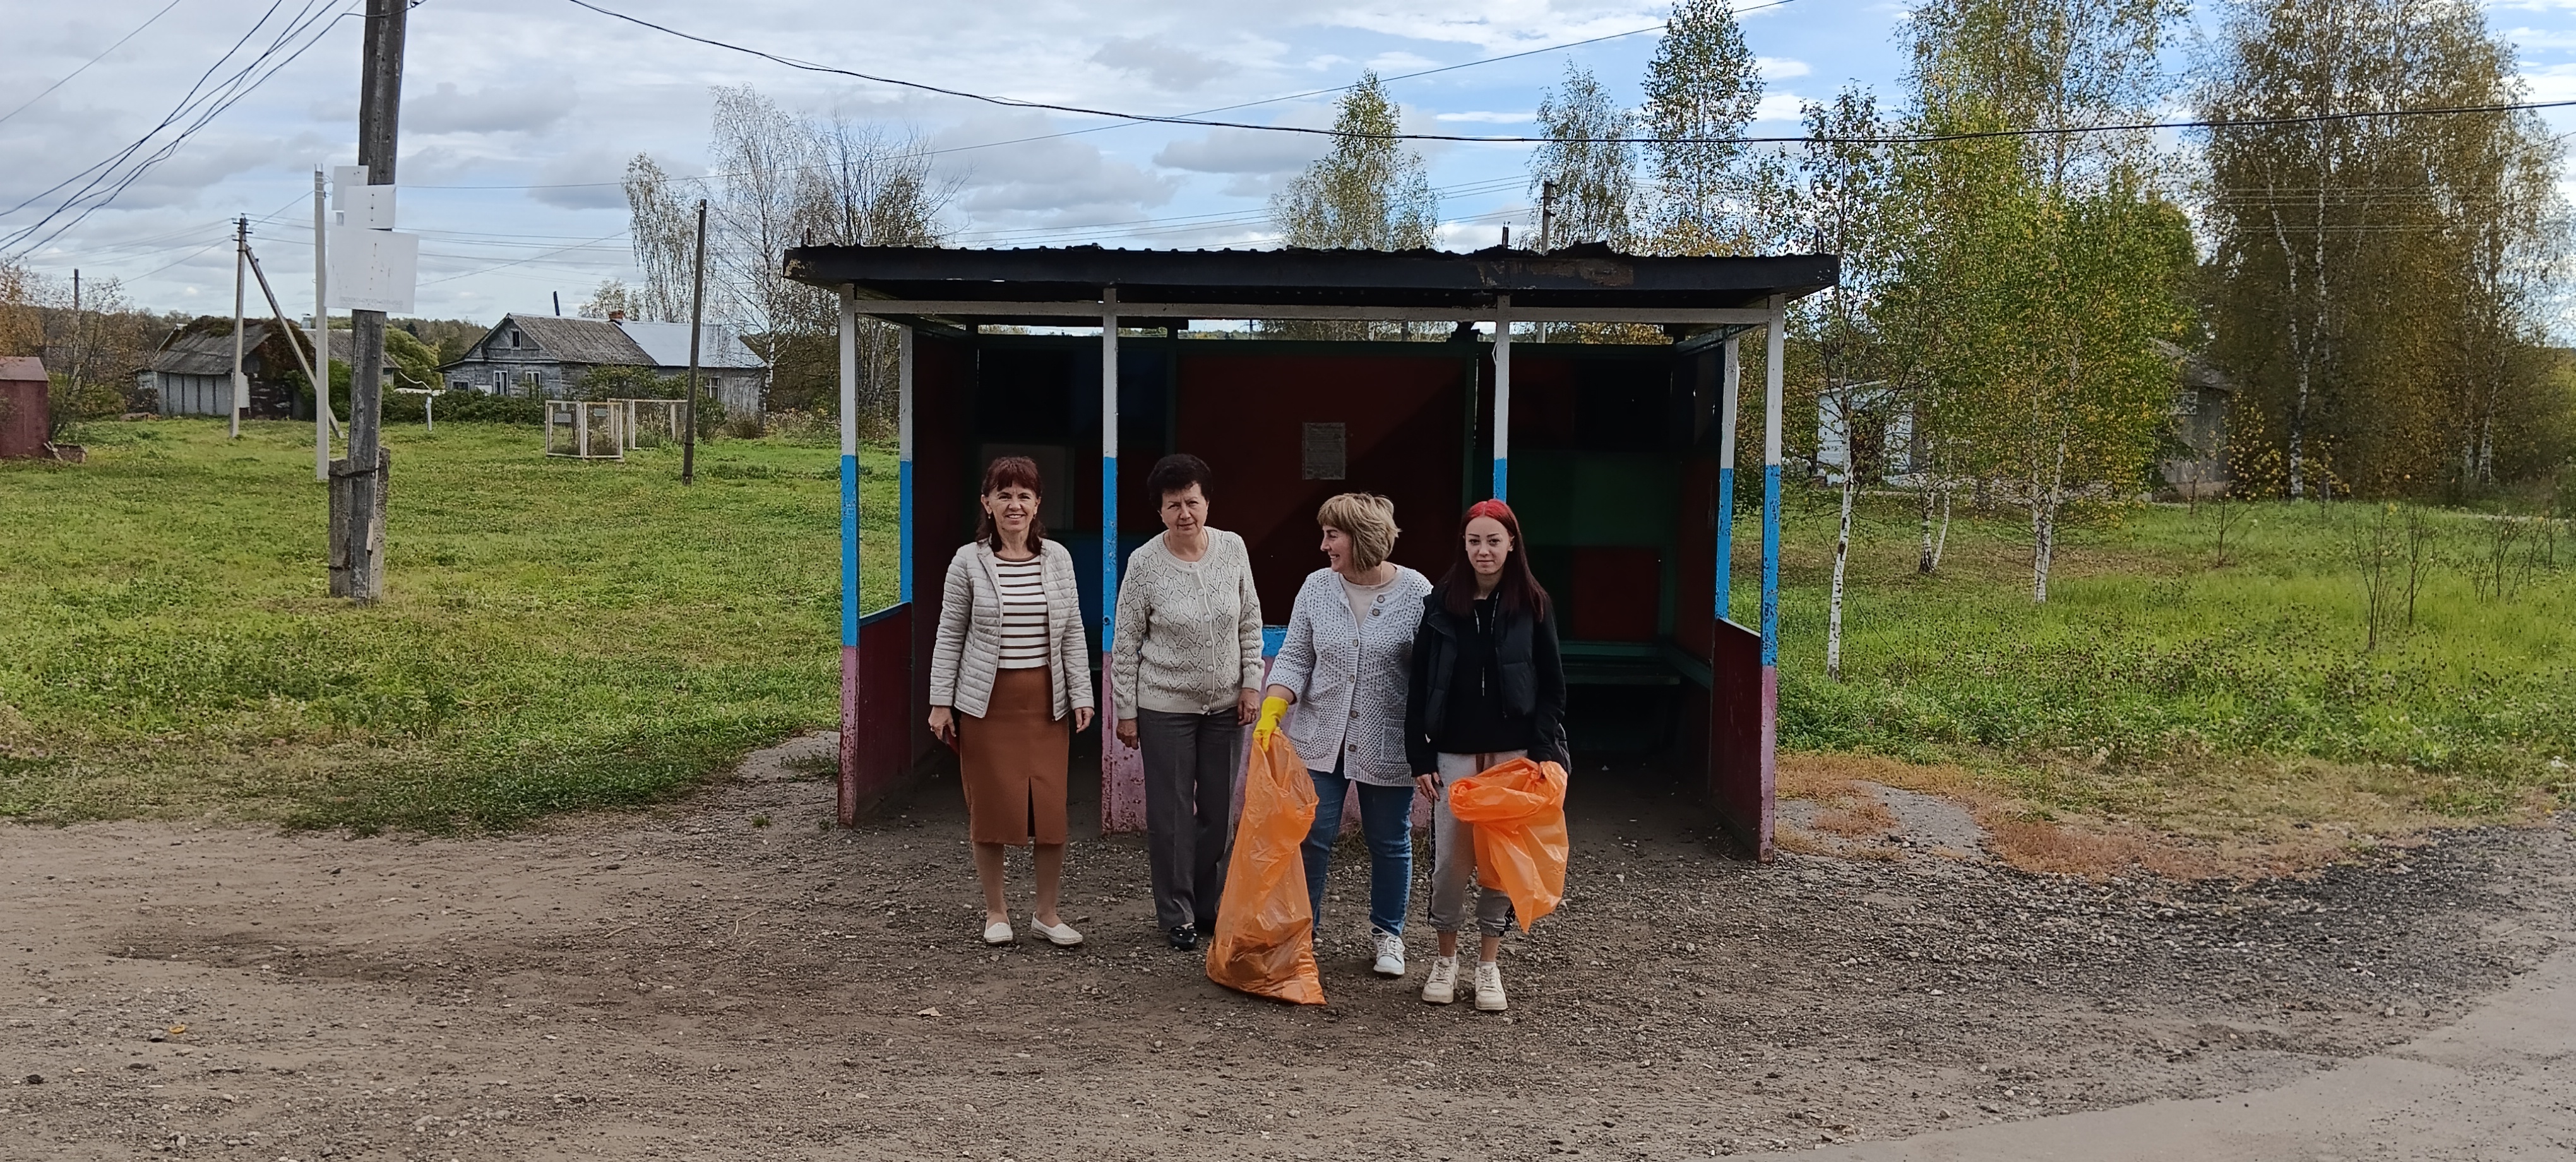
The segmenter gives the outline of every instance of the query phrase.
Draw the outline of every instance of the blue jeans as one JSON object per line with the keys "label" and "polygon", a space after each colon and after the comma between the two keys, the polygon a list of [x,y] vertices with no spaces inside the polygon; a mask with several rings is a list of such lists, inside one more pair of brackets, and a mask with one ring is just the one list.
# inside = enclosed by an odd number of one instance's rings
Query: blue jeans
{"label": "blue jeans", "polygon": [[[1412,785],[1392,787],[1358,783],[1362,830],[1371,856],[1370,922],[1375,929],[1401,935],[1409,901],[1411,862],[1410,815],[1415,789]],[[1340,832],[1347,789],[1354,784],[1337,767],[1333,773],[1309,770],[1319,798],[1315,821],[1301,848],[1307,882],[1319,932],[1323,894],[1333,846]]]}

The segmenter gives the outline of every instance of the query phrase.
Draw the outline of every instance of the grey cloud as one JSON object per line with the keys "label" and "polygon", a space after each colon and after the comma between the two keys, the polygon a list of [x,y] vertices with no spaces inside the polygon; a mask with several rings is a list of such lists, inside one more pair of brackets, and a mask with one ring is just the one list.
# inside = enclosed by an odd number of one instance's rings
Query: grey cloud
{"label": "grey cloud", "polygon": [[1223,63],[1189,50],[1149,37],[1119,37],[1109,41],[1090,58],[1095,63],[1133,75],[1141,75],[1159,88],[1178,91],[1193,89],[1224,72],[1226,67]]}
{"label": "grey cloud", "polygon": [[629,155],[620,155],[601,150],[593,150],[558,158],[548,164],[536,179],[540,187],[529,191],[529,196],[538,203],[567,209],[624,209],[627,205],[621,181]]}
{"label": "grey cloud", "polygon": [[538,82],[517,86],[486,86],[467,93],[451,82],[441,82],[431,91],[409,99],[403,112],[403,130],[425,134],[515,132],[537,133],[561,119],[579,100],[571,82]]}
{"label": "grey cloud", "polygon": [[[1004,149],[979,150],[943,155],[942,170],[964,180],[957,208],[992,226],[1038,225],[1139,217],[1146,209],[1167,204],[1180,186],[1178,179],[1150,173],[1130,162],[1108,157],[1088,141],[1058,137],[1024,142]],[[930,144],[941,147],[1036,136],[1061,130],[1042,116],[985,117],[939,134]]]}
{"label": "grey cloud", "polygon": [[1218,128],[1198,138],[1171,141],[1153,157],[1154,163],[1167,168],[1219,174],[1273,175],[1300,169],[1329,148],[1329,139],[1315,135]]}

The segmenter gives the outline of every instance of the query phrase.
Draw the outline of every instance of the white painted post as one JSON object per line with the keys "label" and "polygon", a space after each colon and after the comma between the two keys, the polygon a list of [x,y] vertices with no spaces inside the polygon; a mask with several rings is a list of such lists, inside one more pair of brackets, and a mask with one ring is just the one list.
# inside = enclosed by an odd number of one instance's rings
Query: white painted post
{"label": "white painted post", "polygon": [[1731,336],[1724,341],[1722,351],[1718,492],[1715,532],[1716,553],[1715,614],[1720,621],[1729,618],[1731,606],[1732,537],[1735,472],[1740,403],[1740,337]]}
{"label": "white painted post", "polygon": [[1141,752],[1116,741],[1114,724],[1125,708],[1114,705],[1111,694],[1110,666],[1119,578],[1119,542],[1116,512],[1119,409],[1118,294],[1114,286],[1104,288],[1102,299],[1102,455],[1101,584],[1099,594],[1102,630],[1099,643],[1101,667],[1099,710],[1102,743],[1103,831],[1139,831],[1146,827]]}
{"label": "white painted post", "polygon": [[1765,383],[1765,492],[1760,613],[1761,643],[1761,750],[1760,765],[1761,813],[1757,830],[1758,857],[1769,859],[1772,847],[1774,794],[1776,785],[1778,619],[1777,614],[1779,562],[1781,545],[1783,381],[1785,325],[1785,300],[1775,294],[1769,298],[1770,320],[1767,329]]}
{"label": "white painted post", "polygon": [[898,387],[898,602],[909,603],[914,599],[914,540],[913,535],[915,344],[915,330],[909,326],[898,327],[899,368]]}
{"label": "white painted post", "polygon": [[233,352],[230,382],[229,435],[234,438],[239,438],[241,414],[247,404],[247,383],[244,371],[244,338],[243,333],[247,267],[246,217],[237,218],[236,279],[233,321]]}
{"label": "white painted post", "polygon": [[1511,384],[1509,294],[1500,294],[1496,296],[1494,357],[1495,377],[1494,429],[1492,440],[1492,495],[1494,499],[1508,501],[1508,444],[1510,425],[1510,396]]}
{"label": "white painted post", "polygon": [[330,432],[332,411],[328,396],[329,384],[326,224],[326,184],[324,171],[317,165],[313,181],[314,262],[313,365],[315,404],[315,472],[317,482],[327,482],[329,473]]}

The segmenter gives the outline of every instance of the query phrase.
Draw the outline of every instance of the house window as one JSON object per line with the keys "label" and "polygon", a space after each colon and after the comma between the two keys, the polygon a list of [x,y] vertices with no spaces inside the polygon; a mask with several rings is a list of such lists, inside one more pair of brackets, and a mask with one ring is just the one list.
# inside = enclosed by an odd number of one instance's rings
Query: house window
{"label": "house window", "polygon": [[540,398],[545,394],[543,385],[542,374],[536,371],[522,372],[520,381],[525,395],[529,398]]}
{"label": "house window", "polygon": [[495,369],[491,373],[492,380],[491,389],[492,393],[496,395],[505,396],[509,394],[509,373],[504,370]]}

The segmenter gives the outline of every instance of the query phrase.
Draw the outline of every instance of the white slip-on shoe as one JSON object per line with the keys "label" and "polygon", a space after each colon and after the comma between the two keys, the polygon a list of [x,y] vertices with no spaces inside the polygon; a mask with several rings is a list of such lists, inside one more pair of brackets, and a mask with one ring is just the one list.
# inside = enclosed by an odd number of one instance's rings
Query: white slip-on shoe
{"label": "white slip-on shoe", "polygon": [[1406,970],[1403,941],[1399,935],[1379,930],[1372,930],[1376,958],[1372,970],[1379,975],[1400,978],[1406,975]]}
{"label": "white slip-on shoe", "polygon": [[995,921],[988,924],[983,933],[983,941],[989,945],[1003,945],[1011,943],[1014,939],[1013,928],[1005,921]]}
{"label": "white slip-on shoe", "polygon": [[1453,956],[1435,958],[1425,980],[1421,995],[1424,1002],[1435,1004],[1449,1004],[1455,1000],[1458,971],[1458,958]]}
{"label": "white slip-on shoe", "polygon": [[1084,938],[1082,934],[1068,925],[1049,925],[1033,916],[1031,922],[1032,930],[1053,944],[1060,947],[1071,947],[1080,945]]}
{"label": "white slip-on shoe", "polygon": [[1491,961],[1480,961],[1476,967],[1474,981],[1474,1006],[1479,1011],[1494,1012],[1505,1011],[1509,1006],[1498,965]]}

